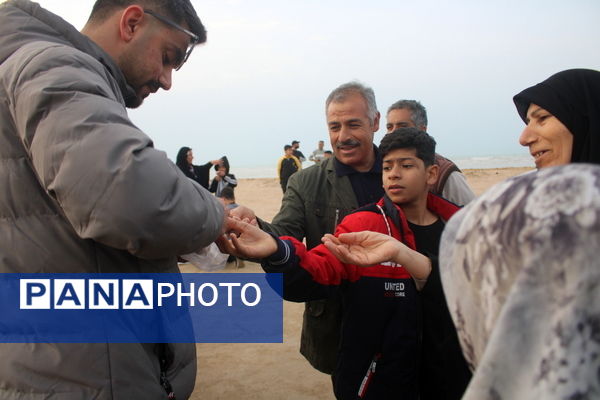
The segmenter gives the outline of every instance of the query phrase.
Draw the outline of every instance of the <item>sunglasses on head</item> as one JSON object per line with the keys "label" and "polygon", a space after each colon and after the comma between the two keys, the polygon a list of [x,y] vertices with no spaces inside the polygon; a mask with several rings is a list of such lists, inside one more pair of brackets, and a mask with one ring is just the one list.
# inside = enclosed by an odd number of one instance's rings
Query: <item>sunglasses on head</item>
{"label": "sunglasses on head", "polygon": [[192,52],[195,46],[201,39],[195,34],[169,19],[150,10],[144,10],[144,13],[149,14],[163,23],[173,28],[185,33],[191,37],[191,39],[185,55],[182,59],[180,63],[174,68],[176,71],[179,70],[188,59]]}

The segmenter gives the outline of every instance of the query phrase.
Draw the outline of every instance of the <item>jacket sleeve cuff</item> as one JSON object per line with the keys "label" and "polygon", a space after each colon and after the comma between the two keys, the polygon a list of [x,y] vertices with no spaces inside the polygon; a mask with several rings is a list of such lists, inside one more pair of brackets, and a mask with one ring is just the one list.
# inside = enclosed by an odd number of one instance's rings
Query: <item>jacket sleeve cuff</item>
{"label": "jacket sleeve cuff", "polygon": [[291,258],[292,252],[292,245],[287,241],[282,240],[270,233],[269,234],[273,237],[277,243],[277,251],[265,259],[268,264],[272,266],[282,266],[288,264]]}

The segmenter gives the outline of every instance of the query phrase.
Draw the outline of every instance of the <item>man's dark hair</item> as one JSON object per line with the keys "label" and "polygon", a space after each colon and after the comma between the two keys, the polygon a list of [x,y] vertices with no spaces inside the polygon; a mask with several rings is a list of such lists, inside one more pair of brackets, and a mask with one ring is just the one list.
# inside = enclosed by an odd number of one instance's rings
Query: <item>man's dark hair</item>
{"label": "man's dark hair", "polygon": [[293,147],[290,145],[285,145],[284,147],[284,151],[288,150],[289,149]]}
{"label": "man's dark hair", "polygon": [[206,30],[189,0],[97,0],[94,5],[89,18],[89,22],[101,22],[120,9],[124,9],[132,5],[138,5],[172,19],[177,24],[186,24],[189,30],[198,36],[200,40],[195,44],[206,43]]}
{"label": "man's dark hair", "polygon": [[325,150],[324,153],[327,154],[331,154],[332,156],[333,152],[330,150]]}
{"label": "man's dark hair", "polygon": [[384,157],[392,151],[398,149],[415,149],[417,157],[423,161],[426,167],[433,165],[435,161],[435,151],[436,143],[433,137],[425,132],[412,127],[406,127],[404,128],[400,128],[384,136],[380,143],[379,148],[382,157]]}

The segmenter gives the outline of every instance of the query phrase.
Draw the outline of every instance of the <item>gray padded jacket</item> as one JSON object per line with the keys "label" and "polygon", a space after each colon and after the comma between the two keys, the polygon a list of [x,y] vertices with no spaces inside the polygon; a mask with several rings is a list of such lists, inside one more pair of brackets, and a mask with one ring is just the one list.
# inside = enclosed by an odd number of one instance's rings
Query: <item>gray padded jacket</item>
{"label": "gray padded jacket", "polygon": [[[77,272],[95,273],[114,272],[177,272],[176,255],[188,253],[215,241],[223,222],[223,207],[210,193],[183,175],[163,152],[154,150],[151,139],[130,122],[125,108],[133,92],[111,57],[67,22],[27,0],[9,0],[0,6],[0,273]],[[0,344],[0,399],[164,399],[166,395],[159,381],[160,370],[156,344]],[[194,344],[175,344],[167,347],[172,354],[167,373],[178,399],[187,398],[193,390],[196,368]]]}

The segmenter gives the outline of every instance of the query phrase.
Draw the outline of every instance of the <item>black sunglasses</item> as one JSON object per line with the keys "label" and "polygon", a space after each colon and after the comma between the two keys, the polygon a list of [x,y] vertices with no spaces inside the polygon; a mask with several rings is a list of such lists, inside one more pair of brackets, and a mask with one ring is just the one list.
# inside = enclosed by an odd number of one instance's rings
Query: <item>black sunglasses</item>
{"label": "black sunglasses", "polygon": [[154,12],[150,10],[144,10],[144,12],[154,17],[160,21],[168,25],[173,28],[185,33],[191,37],[190,43],[188,47],[185,55],[182,60],[174,69],[178,71],[188,59],[192,52],[195,46],[201,39],[195,34],[169,19]]}

